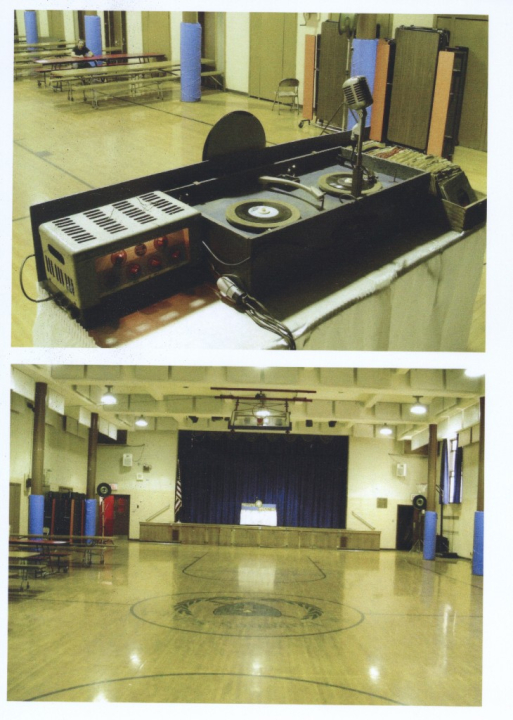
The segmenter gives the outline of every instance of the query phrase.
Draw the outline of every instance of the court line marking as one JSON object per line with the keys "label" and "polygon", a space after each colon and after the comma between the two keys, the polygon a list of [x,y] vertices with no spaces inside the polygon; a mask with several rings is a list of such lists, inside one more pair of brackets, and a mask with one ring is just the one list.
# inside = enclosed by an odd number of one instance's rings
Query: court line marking
{"label": "court line marking", "polygon": [[96,186],[92,186],[84,180],[80,178],[61,167],[55,163],[50,161],[47,157],[42,157],[36,152],[31,150],[22,144],[20,141],[14,140],[14,144],[40,160],[50,165],[61,172],[65,174],[84,185],[90,189],[97,189]]}
{"label": "court line marking", "polygon": [[[483,590],[483,586],[479,585],[456,578],[441,572],[435,568],[426,567],[411,560],[412,559],[407,558],[406,563],[421,570],[430,572],[438,575],[446,579],[461,583],[471,587],[474,587],[478,589]],[[424,562],[430,562],[429,560]]]}
{"label": "court line marking", "polygon": [[[162,673],[151,675],[126,677],[81,684],[42,694],[26,699],[27,702],[40,700],[40,699],[62,693],[98,685],[138,680],[144,680],[156,678],[179,677],[237,677],[253,679],[258,678],[285,681],[296,682],[341,690],[382,700],[395,705],[405,706],[405,703],[377,694],[341,685],[305,679],[271,675],[255,675],[247,673],[186,672],[181,673]],[[303,703],[307,705],[311,703]]]}
{"label": "court line marking", "polygon": [[[326,575],[319,565],[310,557],[306,556],[309,561],[316,567],[321,576],[320,578],[285,580],[278,580],[276,584],[285,584],[318,582],[326,579]],[[214,582],[217,580],[222,581],[223,577],[213,577],[200,575],[187,572],[192,566],[199,562],[209,554],[207,551],[206,553],[196,558],[182,569],[182,573],[190,577],[207,580]]]}

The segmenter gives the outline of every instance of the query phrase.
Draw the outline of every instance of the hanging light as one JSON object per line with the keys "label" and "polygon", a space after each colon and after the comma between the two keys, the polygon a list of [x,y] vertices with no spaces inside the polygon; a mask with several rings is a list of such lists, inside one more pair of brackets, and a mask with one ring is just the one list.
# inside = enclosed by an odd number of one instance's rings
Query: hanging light
{"label": "hanging light", "polygon": [[427,413],[427,408],[424,404],[420,402],[420,396],[415,396],[416,398],[416,403],[410,407],[410,412],[417,415],[422,415]]}
{"label": "hanging light", "polygon": [[146,427],[148,426],[148,422],[144,417],[142,414],[135,422],[135,425],[139,427]]}
{"label": "hanging light", "polygon": [[108,385],[106,386],[107,390],[106,393],[103,394],[101,398],[101,402],[106,405],[112,405],[117,403],[117,401],[116,397],[112,394],[111,389],[112,391],[112,385]]}
{"label": "hanging light", "polygon": [[389,426],[385,424],[381,429],[380,427],[380,434],[386,436],[391,436],[393,433],[393,429],[389,427]]}
{"label": "hanging light", "polygon": [[265,402],[265,394],[260,393],[256,396],[260,403],[253,411],[254,416],[261,419],[271,416],[271,411],[266,407]]}

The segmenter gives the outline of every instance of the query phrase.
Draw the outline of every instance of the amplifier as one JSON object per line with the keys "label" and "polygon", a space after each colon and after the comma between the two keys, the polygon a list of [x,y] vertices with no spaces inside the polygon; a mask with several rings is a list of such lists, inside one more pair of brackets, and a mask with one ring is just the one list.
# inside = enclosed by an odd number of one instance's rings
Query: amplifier
{"label": "amplifier", "polygon": [[55,219],[41,224],[39,230],[48,290],[57,294],[81,313],[100,304],[111,295],[117,297],[125,291],[140,292],[149,280],[162,276],[170,278],[182,268],[197,265],[200,259],[197,225],[200,215],[198,211],[160,191],[153,191],[141,195]]}

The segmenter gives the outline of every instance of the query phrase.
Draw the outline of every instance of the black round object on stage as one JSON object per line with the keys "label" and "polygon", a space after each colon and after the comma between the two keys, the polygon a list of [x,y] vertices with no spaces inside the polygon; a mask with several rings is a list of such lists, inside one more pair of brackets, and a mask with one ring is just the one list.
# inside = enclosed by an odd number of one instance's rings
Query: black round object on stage
{"label": "black round object on stage", "polygon": [[101,497],[107,497],[111,495],[112,491],[112,490],[111,486],[107,483],[100,483],[97,487],[97,494]]}
{"label": "black round object on stage", "polygon": [[[318,184],[320,189],[329,194],[339,196],[350,195],[352,191],[352,172],[344,172],[330,173],[319,178]],[[362,183],[362,195],[369,194],[382,188],[382,184],[374,179],[370,180],[364,176]]]}
{"label": "black round object on stage", "polygon": [[413,505],[418,509],[425,509],[427,505],[427,501],[425,496],[421,495],[416,495],[413,500]]}
{"label": "black round object on stage", "polygon": [[226,218],[229,223],[238,227],[244,228],[265,230],[271,228],[276,228],[288,223],[299,220],[301,216],[299,210],[292,205],[283,202],[266,199],[257,199],[238,202],[230,206],[226,212]]}

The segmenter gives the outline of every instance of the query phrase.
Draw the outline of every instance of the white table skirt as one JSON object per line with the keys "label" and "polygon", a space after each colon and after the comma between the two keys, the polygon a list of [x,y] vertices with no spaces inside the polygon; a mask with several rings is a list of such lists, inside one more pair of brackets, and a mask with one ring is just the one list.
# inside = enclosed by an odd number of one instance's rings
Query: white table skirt
{"label": "white table skirt", "polygon": [[[313,278],[302,286],[301,304],[297,302],[288,288],[272,303],[266,302],[269,308],[281,307],[280,317],[293,333],[299,350],[406,351],[466,351],[474,306],[483,267],[486,236],[485,225],[464,233],[451,231],[421,244],[380,268],[321,297],[319,291],[321,280]],[[256,325],[247,317],[217,299],[211,286],[203,285],[188,294],[179,294],[165,300],[165,312],[138,311],[128,324],[122,318],[117,329],[101,328],[89,334],[53,302],[39,303],[33,335],[34,346],[42,347],[122,347],[130,351],[147,349],[150,336],[152,350],[230,350],[285,349],[285,344],[278,336]]]}

